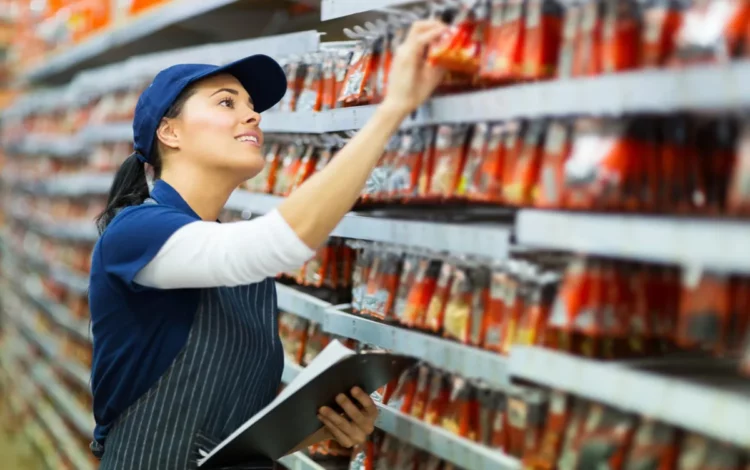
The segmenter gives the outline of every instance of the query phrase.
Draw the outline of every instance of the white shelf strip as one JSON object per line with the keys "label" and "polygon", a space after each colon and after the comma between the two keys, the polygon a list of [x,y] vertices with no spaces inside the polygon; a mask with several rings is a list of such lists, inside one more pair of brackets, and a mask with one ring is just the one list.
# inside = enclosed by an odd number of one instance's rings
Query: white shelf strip
{"label": "white shelf strip", "polygon": [[290,470],[326,470],[326,468],[316,462],[309,457],[300,452],[298,452],[281,458],[277,460]]}
{"label": "white shelf strip", "polygon": [[280,283],[276,283],[276,289],[279,309],[304,318],[315,323],[322,323],[327,309],[331,309],[332,305],[311,295],[301,292],[298,290]]}
{"label": "white shelf strip", "polygon": [[54,403],[56,408],[65,414],[70,422],[72,422],[78,432],[83,436],[91,439],[95,425],[93,416],[84,410],[66,390],[62,386],[51,372],[51,371],[44,367],[37,367],[32,370],[32,376],[38,385],[44,389],[50,397]]}
{"label": "white shelf strip", "polygon": [[395,7],[410,3],[419,3],[414,0],[371,0],[367,1],[359,0],[323,0],[321,3],[321,20],[325,21],[355,14],[366,12],[380,8]]}
{"label": "white shelf strip", "polygon": [[282,383],[287,384],[294,380],[304,368],[300,365],[296,364],[286,357],[285,356],[284,363],[285,361],[284,369],[282,375]]}
{"label": "white shelf strip", "polygon": [[632,258],[655,262],[674,263],[685,266],[723,269],[740,272],[750,272],[750,223],[744,221],[648,216],[591,214],[535,210],[521,210],[515,223],[518,244],[534,247],[582,252],[590,254],[623,258]]}
{"label": "white shelf strip", "polygon": [[54,177],[44,184],[44,192],[49,195],[54,196],[75,197],[93,194],[107,194],[110,188],[114,178],[114,174],[102,173],[76,173],[78,174],[62,175]]}
{"label": "white shelf strip", "polygon": [[431,335],[374,321],[336,310],[331,309],[326,312],[323,323],[323,331],[381,347],[394,352],[418,358],[442,370],[473,379],[480,379],[495,387],[504,388],[509,385],[509,372],[507,359],[500,355]]}
{"label": "white shelf strip", "polygon": [[[396,244],[427,249],[438,252],[449,252],[453,254],[478,256],[500,260],[507,259],[511,229],[510,225],[469,223],[465,224],[415,221],[375,217],[360,216],[352,213],[344,218],[331,235],[339,237]],[[242,190],[236,190],[225,208],[253,214],[263,214],[269,212],[279,204],[283,198],[265,194],[255,194]]]}
{"label": "white shelf strip", "polygon": [[643,415],[744,447],[750,442],[750,385],[740,380],[718,380],[704,377],[702,382],[674,375],[670,377],[622,365],[610,364],[535,347],[513,347],[510,364],[512,376],[563,391],[628,411]]}
{"label": "white shelf strip", "polygon": [[95,124],[90,124],[83,129],[80,134],[80,138],[90,145],[105,143],[132,142],[133,138],[133,132],[131,122],[123,123],[115,122],[117,123]]}
{"label": "white shelf strip", "polygon": [[469,440],[455,435],[441,428],[433,426],[383,405],[379,405],[380,411],[376,425],[380,429],[402,440],[463,468],[475,470],[514,470],[522,468],[519,461],[497,450],[491,449]]}

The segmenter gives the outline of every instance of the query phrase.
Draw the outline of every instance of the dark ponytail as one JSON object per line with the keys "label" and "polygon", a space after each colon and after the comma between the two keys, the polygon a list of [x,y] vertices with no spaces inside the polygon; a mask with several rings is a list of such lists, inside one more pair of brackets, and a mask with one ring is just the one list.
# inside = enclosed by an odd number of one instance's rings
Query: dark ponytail
{"label": "dark ponytail", "polygon": [[[106,209],[96,218],[96,224],[100,235],[122,208],[142,204],[149,196],[149,189],[146,177],[145,165],[139,158],[139,154],[133,153],[123,162],[115,175],[108,197]],[[177,98],[165,114],[163,118],[176,118],[181,112],[186,101],[194,92],[194,88],[187,88]],[[153,168],[153,179],[158,179],[161,174],[162,162],[158,151],[157,142],[154,142],[149,158],[149,163]]]}

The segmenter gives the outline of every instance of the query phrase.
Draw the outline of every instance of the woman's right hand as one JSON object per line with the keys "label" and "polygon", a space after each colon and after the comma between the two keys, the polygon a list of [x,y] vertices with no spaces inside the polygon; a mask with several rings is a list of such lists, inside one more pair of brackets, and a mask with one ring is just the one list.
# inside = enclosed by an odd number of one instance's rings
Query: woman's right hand
{"label": "woman's right hand", "polygon": [[398,47],[393,59],[385,98],[383,104],[407,114],[413,111],[429,98],[439,84],[445,72],[442,68],[431,65],[426,58],[426,49],[434,41],[447,31],[447,26],[442,22],[435,20],[423,20],[413,23],[403,43]]}

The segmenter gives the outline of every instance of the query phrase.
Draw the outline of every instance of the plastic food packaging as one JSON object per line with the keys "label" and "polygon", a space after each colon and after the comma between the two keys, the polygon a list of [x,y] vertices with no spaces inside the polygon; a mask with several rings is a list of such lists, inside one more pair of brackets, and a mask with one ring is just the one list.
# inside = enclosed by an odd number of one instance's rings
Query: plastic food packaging
{"label": "plastic food packaging", "polygon": [[297,110],[297,104],[304,85],[306,74],[307,65],[300,60],[292,60],[285,65],[284,69],[287,79],[287,88],[286,93],[278,105],[281,112],[293,112]]}
{"label": "plastic food packaging", "polygon": [[339,99],[343,106],[355,106],[369,104],[373,101],[376,70],[379,63],[383,45],[382,37],[374,41],[368,41],[360,45],[355,48],[347,74],[344,86]]}
{"label": "plastic food packaging", "polygon": [[453,377],[451,380],[452,384],[450,397],[441,421],[441,427],[456,435],[467,438],[471,440],[476,440],[478,431],[478,404],[476,395],[476,391],[465,379],[458,377]]}
{"label": "plastic food packaging", "polygon": [[400,142],[400,146],[395,155],[388,181],[388,194],[390,199],[411,200],[417,196],[419,179],[421,171],[423,156],[426,150],[427,142],[431,140],[432,129],[429,128],[421,129],[416,128],[404,134]]}
{"label": "plastic food packaging", "polygon": [[445,311],[443,323],[443,330],[445,336],[461,341],[467,340],[470,322],[473,289],[474,287],[470,269],[459,267],[454,271],[453,278],[450,290],[450,297],[445,307]]}
{"label": "plastic food packaging", "polygon": [[523,462],[525,466],[531,470],[552,470],[556,468],[562,449],[564,435],[570,416],[573,398],[569,395],[561,391],[550,391],[548,412],[542,440],[537,453],[531,453],[524,456]]}
{"label": "plastic food packaging", "polygon": [[556,78],[569,78],[574,75],[575,55],[580,34],[583,11],[583,7],[579,4],[572,3],[565,5],[564,19],[563,24],[560,49],[558,57],[558,61]]}
{"label": "plastic food packaging", "polygon": [[438,277],[441,270],[441,264],[438,260],[424,259],[418,259],[414,282],[408,295],[408,299],[401,318],[404,325],[410,327],[423,328],[425,324],[425,320],[429,306],[437,287]]}
{"label": "plastic food packaging", "polygon": [[678,452],[678,440],[679,436],[677,430],[665,424],[648,419],[643,419],[638,427],[626,462],[622,470],[640,470],[646,468],[657,470],[671,470],[675,468]]}
{"label": "plastic food packaging", "polygon": [[523,63],[523,78],[531,80],[538,80],[550,78],[555,75],[561,44],[563,17],[563,8],[557,0],[529,0],[526,5],[526,14],[524,44],[522,63]]}
{"label": "plastic food packaging", "polygon": [[543,429],[543,419],[546,412],[546,394],[541,390],[517,386],[512,386],[508,398],[508,406],[507,410],[508,416],[507,443],[506,452],[517,458],[522,458],[525,453],[535,453],[541,439],[541,433]]}
{"label": "plastic food packaging", "polygon": [[464,198],[468,196],[470,191],[479,183],[482,176],[483,169],[482,165],[487,157],[487,146],[489,126],[485,123],[481,123],[473,126],[465,165],[455,193],[457,197]]}
{"label": "plastic food packaging", "polygon": [[545,330],[558,289],[560,277],[558,273],[550,271],[540,272],[532,265],[529,274],[529,281],[525,289],[525,294],[524,308],[519,323],[515,339],[515,344],[526,345],[542,345],[545,337]]}
{"label": "plastic food packaging", "polygon": [[305,147],[295,143],[289,143],[282,151],[279,168],[278,168],[273,192],[275,195],[284,196],[288,195],[292,188],[297,174],[301,165],[301,160]]}
{"label": "plastic food packaging", "polygon": [[363,312],[378,319],[382,320],[392,317],[392,311],[399,279],[401,269],[402,255],[390,252],[386,252],[377,257],[370,274],[364,299]]}
{"label": "plastic food packaging", "polygon": [[673,61],[682,64],[725,62],[740,55],[748,25],[750,21],[750,4],[744,0],[694,0],[685,13],[684,20],[677,35],[676,49]]}
{"label": "plastic food packaging", "polygon": [[383,439],[377,458],[377,462],[375,466],[375,470],[390,470],[394,469],[400,444],[396,438],[386,434]]}
{"label": "plastic food packaging", "polygon": [[381,201],[387,198],[389,193],[389,184],[391,172],[399,150],[404,134],[398,133],[391,138],[386,146],[385,150],[374,169],[369,175],[361,197],[362,202],[374,202]]}
{"label": "plastic food packaging", "polygon": [[436,135],[434,165],[430,186],[430,196],[443,199],[450,198],[454,196],[463,171],[466,158],[466,145],[468,136],[469,126],[463,124],[439,126]]}
{"label": "plastic food packaging", "polygon": [[573,67],[573,76],[586,76],[597,75],[602,72],[602,52],[603,30],[605,11],[605,5],[604,0],[593,0],[583,4],[582,9],[580,27],[574,54]]}
{"label": "plastic food packaging", "polygon": [[424,419],[430,394],[431,374],[431,370],[428,365],[422,364],[417,367],[417,372],[416,387],[412,406],[410,412],[411,416],[422,421]]}
{"label": "plastic food packaging", "polygon": [[400,442],[395,461],[395,464],[392,470],[413,470],[418,452],[416,448],[409,444],[404,442]]}
{"label": "plastic food packaging", "polygon": [[366,286],[369,279],[371,269],[375,259],[375,252],[369,247],[359,251],[352,276],[352,308],[355,313],[362,313],[364,305],[364,298],[366,291]]}
{"label": "plastic food packaging", "polygon": [[430,381],[429,394],[424,417],[424,421],[428,424],[435,425],[439,425],[442,421],[450,397],[451,389],[451,385],[448,376],[439,371],[433,371]]}
{"label": "plastic food packaging", "polygon": [[495,402],[499,397],[497,393],[486,386],[479,384],[476,388],[478,404],[479,404],[478,419],[478,427],[477,442],[490,448],[492,444],[492,439],[493,423],[495,418],[497,406]]}
{"label": "plastic food packaging", "polygon": [[523,141],[512,171],[509,184],[503,187],[503,193],[505,202],[511,205],[519,206],[530,205],[539,179],[539,174],[544,146],[544,135],[546,123],[541,120],[530,123],[525,133]]}
{"label": "plastic food packaging", "polygon": [[250,192],[270,193],[275,186],[276,173],[279,162],[279,155],[282,145],[277,142],[272,142],[267,145],[264,153],[265,165],[259,174],[246,182],[246,187]]}
{"label": "plastic food packaging", "polygon": [[316,166],[318,153],[316,147],[312,145],[307,145],[302,157],[291,188],[288,193],[290,193],[295,190],[300,186],[314,173]]}
{"label": "plastic food packaging", "polygon": [[639,3],[635,0],[605,0],[605,14],[602,35],[602,70],[606,73],[613,73],[633,69],[639,66],[639,42],[641,38],[641,15]]}
{"label": "plastic food packaging", "polygon": [[[480,128],[486,124],[479,124],[475,128],[469,155],[464,173],[467,179],[467,196],[470,201],[500,203],[502,200],[502,174],[505,150],[503,143],[505,128],[503,124],[492,125],[487,129]],[[477,135],[483,132],[487,132],[487,142],[482,150],[478,151],[480,143],[476,141]]]}
{"label": "plastic food packaging", "polygon": [[503,143],[504,149],[503,167],[501,171],[502,177],[502,192],[503,202],[508,198],[506,192],[513,184],[513,179],[515,175],[515,165],[524,146],[524,141],[523,137],[524,127],[523,123],[519,121],[511,121],[506,124]]}
{"label": "plastic food packaging", "polygon": [[509,276],[507,280],[505,291],[505,308],[503,324],[501,354],[508,355],[515,340],[516,333],[524,308],[524,296],[523,273],[526,268],[523,262],[516,260],[509,260],[508,267]]}
{"label": "plastic food packaging", "polygon": [[446,306],[450,296],[453,283],[454,274],[456,270],[455,266],[449,263],[444,263],[441,268],[434,293],[430,301],[426,314],[424,325],[425,329],[435,332],[440,332],[443,328]]}
{"label": "plastic food packaging", "polygon": [[415,285],[419,259],[417,256],[407,254],[404,258],[399,283],[393,308],[393,319],[403,324],[405,323],[405,316],[407,309],[409,293],[414,289]]}
{"label": "plastic food packaging", "polygon": [[307,340],[304,357],[302,365],[305,366],[309,364],[330,342],[330,337],[322,331],[321,325],[315,323],[311,323],[308,330]]}
{"label": "plastic food packaging", "polygon": [[305,356],[307,339],[310,328],[310,322],[303,318],[290,314],[280,316],[279,323],[283,325],[283,329],[285,334],[281,336],[283,347],[288,357],[296,364],[302,364]]}
{"label": "plastic food packaging", "polygon": [[561,208],[566,205],[565,190],[565,166],[570,154],[570,127],[564,121],[553,121],[548,127],[539,175],[538,191],[534,195],[534,205],[543,208]]}
{"label": "plastic food packaging", "polygon": [[599,404],[593,404],[590,408],[586,420],[579,437],[578,468],[597,468],[604,466],[613,470],[621,470],[623,466],[629,446],[633,436],[635,425],[635,418],[627,414]]}
{"label": "plastic food packaging", "polygon": [[484,1],[474,1],[472,6],[464,4],[456,15],[450,28],[438,42],[429,48],[428,59],[431,63],[460,74],[473,75],[480,69],[480,60],[485,31],[488,20],[488,12]]}
{"label": "plastic food packaging", "polygon": [[563,351],[574,352],[577,348],[577,342],[573,332],[573,318],[590,303],[591,282],[587,272],[588,264],[585,257],[576,257],[568,265],[561,284],[559,293],[554,302],[545,334],[545,343],[547,347]]}
{"label": "plastic food packaging", "polygon": [[491,0],[489,30],[482,56],[480,70],[480,78],[487,83],[502,84],[520,79],[522,73],[525,33],[525,4],[523,0]]}
{"label": "plastic food packaging", "polygon": [[431,195],[431,186],[435,165],[435,157],[437,150],[435,144],[435,139],[437,132],[436,127],[430,127],[426,129],[425,144],[425,151],[423,154],[418,182],[417,193],[417,200],[422,201],[429,201],[433,199]]}
{"label": "plastic food packaging", "polygon": [[668,59],[672,57],[675,50],[677,34],[681,27],[683,16],[683,3],[679,0],[653,0],[643,7],[643,22],[641,42],[641,64],[645,67],[660,67],[665,65]]}
{"label": "plastic food packaging", "polygon": [[390,397],[387,403],[389,406],[405,414],[410,414],[413,404],[417,386],[418,368],[410,368],[402,374],[398,381],[393,393]]}
{"label": "plastic food packaging", "polygon": [[726,349],[726,340],[730,323],[731,308],[730,301],[730,284],[728,276],[714,273],[704,273],[699,270],[687,269],[683,273],[683,284],[680,302],[681,307],[676,340],[680,346],[689,348],[696,347],[710,350],[717,354],[723,354]]}
{"label": "plastic food packaging", "polygon": [[501,353],[502,349],[507,311],[506,299],[508,283],[511,282],[509,274],[505,268],[501,267],[496,267],[492,272],[490,278],[490,286],[487,313],[485,319],[486,323],[485,328],[485,349]]}
{"label": "plastic food packaging", "polygon": [[676,470],[734,470],[740,467],[741,463],[741,453],[738,449],[697,434],[689,433],[683,437],[680,449],[680,453],[677,461]]}
{"label": "plastic food packaging", "polygon": [[309,62],[302,88],[297,101],[297,105],[295,111],[303,112],[318,111],[322,110],[323,98],[323,81],[322,58],[318,56],[313,56]]}

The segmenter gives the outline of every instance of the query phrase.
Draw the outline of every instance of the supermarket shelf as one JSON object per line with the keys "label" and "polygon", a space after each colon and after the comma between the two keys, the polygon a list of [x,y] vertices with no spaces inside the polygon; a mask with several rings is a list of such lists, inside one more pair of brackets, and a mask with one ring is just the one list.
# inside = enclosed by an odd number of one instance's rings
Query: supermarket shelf
{"label": "supermarket shelf", "polygon": [[702,268],[712,268],[746,273],[750,272],[750,252],[746,249],[750,242],[750,223],[731,220],[725,220],[648,216],[592,214],[536,210],[521,210],[517,216],[516,223],[517,243],[532,247],[584,252],[590,254],[622,258],[632,258],[655,262],[674,263],[689,267]]}
{"label": "supermarket shelf", "polygon": [[84,342],[90,342],[89,329],[87,324],[83,321],[76,321],[68,310],[64,305],[46,299],[42,293],[18,282],[12,283],[21,289],[25,296],[29,299],[58,325]]}
{"label": "supermarket shelf", "polygon": [[316,323],[322,323],[326,314],[326,310],[332,308],[331,304],[296,289],[277,282],[276,287],[278,308]]}
{"label": "supermarket shelf", "polygon": [[625,410],[643,415],[744,447],[750,442],[750,387],[746,380],[720,375],[717,364],[713,363],[703,370],[695,366],[690,366],[688,374],[674,370],[669,371],[653,362],[652,367],[615,365],[534,347],[513,347],[510,364],[512,376],[564,391]]}
{"label": "supermarket shelf", "polygon": [[86,126],[80,133],[80,138],[89,145],[103,143],[132,142],[133,136],[132,123],[128,122],[123,123],[115,122],[116,123],[96,124]]}
{"label": "supermarket shelf", "polygon": [[482,380],[491,385],[501,388],[507,387],[509,383],[509,372],[507,359],[500,355],[420,332],[378,322],[336,310],[331,309],[326,312],[323,323],[323,331],[381,347],[397,353],[419,358],[440,369],[469,378]]}
{"label": "supermarket shelf", "polygon": [[89,285],[88,277],[81,275],[62,267],[56,266],[52,266],[50,269],[51,277],[58,283],[64,286],[73,292],[83,295],[87,294]]}
{"label": "supermarket shelf", "polygon": [[31,374],[35,381],[47,394],[51,399],[57,409],[66,415],[67,419],[72,423],[80,434],[88,438],[92,438],[95,425],[93,417],[90,413],[87,413],[63,387],[57,380],[49,369],[42,367],[37,367],[32,370]]}
{"label": "supermarket shelf", "polygon": [[283,457],[278,461],[291,470],[326,470],[326,468],[317,463],[309,457],[300,452]]}
{"label": "supermarket shelf", "polygon": [[62,159],[84,157],[86,150],[85,143],[77,136],[55,136],[35,135],[31,134],[25,136],[20,140],[8,143],[4,145],[7,151],[11,153],[19,153],[29,155],[48,155]]}
{"label": "supermarket shelf", "polygon": [[73,464],[74,468],[82,470],[94,469],[95,467],[82,451],[80,446],[73,438],[64,423],[52,408],[42,402],[35,405],[36,411],[42,423],[57,444],[57,449],[64,452]]}
{"label": "supermarket shelf", "polygon": [[[350,212],[332,232],[332,236],[402,245],[427,249],[439,252],[449,252],[456,255],[470,255],[501,260],[507,258],[511,230],[510,225],[469,223],[465,224],[414,221],[398,219],[362,216]],[[242,190],[236,190],[228,202],[227,209],[259,214],[268,213],[282,201],[281,197],[264,194],[255,194]]]}
{"label": "supermarket shelf", "polygon": [[411,3],[420,3],[413,0],[372,0],[365,2],[361,0],[323,0],[321,4],[321,20],[325,21],[355,14],[362,13],[381,8],[385,8],[399,6]]}
{"label": "supermarket shelf", "polygon": [[303,369],[303,367],[299,365],[292,362],[292,361],[285,357],[285,361],[284,369],[282,375],[282,383],[287,384],[296,378]]}
{"label": "supermarket shelf", "polygon": [[431,425],[383,405],[379,405],[380,412],[375,426],[397,438],[449,461],[463,468],[475,470],[513,470],[522,468],[519,461],[504,454],[498,450],[491,449],[469,440],[455,435],[443,429]]}
{"label": "supermarket shelf", "polygon": [[76,197],[91,195],[107,194],[114,178],[113,174],[103,173],[82,173],[78,174],[61,175],[53,177],[44,184],[44,192],[51,196]]}

